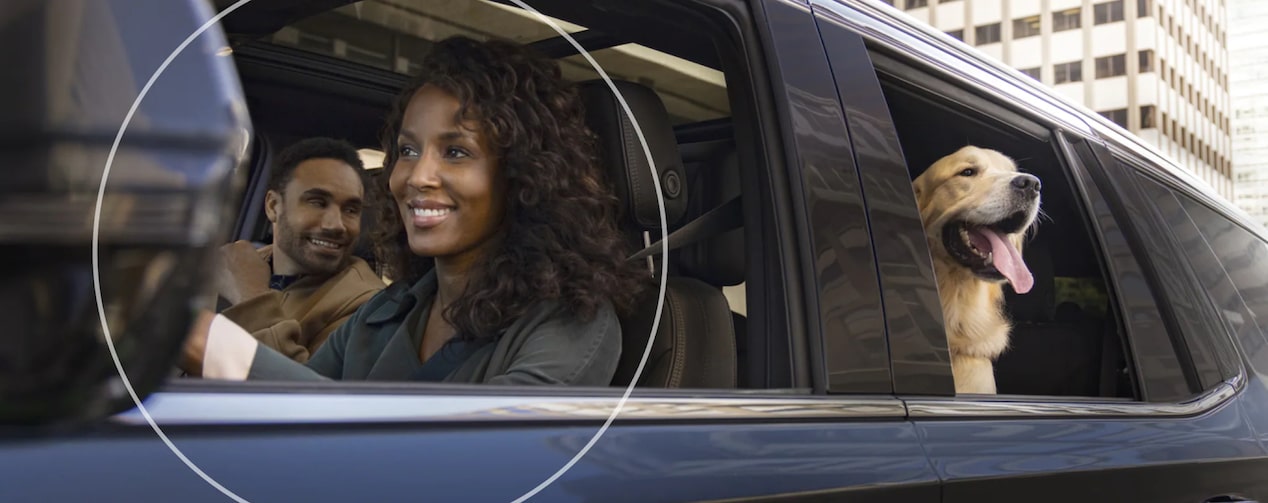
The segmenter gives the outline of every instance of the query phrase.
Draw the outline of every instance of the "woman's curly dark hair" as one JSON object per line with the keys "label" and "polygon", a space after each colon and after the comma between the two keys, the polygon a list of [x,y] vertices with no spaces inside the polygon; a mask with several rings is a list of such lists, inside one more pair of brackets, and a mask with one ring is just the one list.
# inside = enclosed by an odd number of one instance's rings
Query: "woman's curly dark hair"
{"label": "woman's curly dark hair", "polygon": [[411,253],[398,209],[387,185],[398,154],[396,141],[405,108],[416,91],[424,85],[435,85],[459,99],[463,118],[477,121],[500,162],[507,183],[505,225],[499,247],[475,266],[464,294],[447,307],[444,318],[459,331],[457,337],[468,340],[492,337],[541,300],[558,300],[580,318],[590,319],[603,300],[611,301],[619,313],[627,312],[651,279],[649,273],[628,260],[627,242],[617,227],[617,199],[607,185],[597,153],[597,139],[585,124],[583,106],[576,86],[562,78],[558,65],[516,44],[498,41],[480,42],[463,36],[439,41],[424,60],[418,75],[407,84],[396,100],[382,134],[386,171],[377,182],[378,224],[372,236],[379,259],[393,280],[413,283],[430,268],[432,260]]}

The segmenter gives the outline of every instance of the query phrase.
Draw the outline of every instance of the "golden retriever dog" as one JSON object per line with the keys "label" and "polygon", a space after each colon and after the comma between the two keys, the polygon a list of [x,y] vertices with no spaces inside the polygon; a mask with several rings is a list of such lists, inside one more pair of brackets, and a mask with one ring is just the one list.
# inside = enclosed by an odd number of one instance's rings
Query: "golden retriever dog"
{"label": "golden retriever dog", "polygon": [[1033,285],[1033,278],[1021,256],[1024,233],[1033,228],[1040,205],[1040,180],[1032,175],[1018,172],[1014,161],[998,151],[967,146],[940,159],[913,181],[913,187],[932,257],[947,334],[953,374],[957,393],[995,394],[994,362],[1008,346],[1011,324],[1003,312],[1003,283],[1007,281],[1018,295],[1028,292]]}

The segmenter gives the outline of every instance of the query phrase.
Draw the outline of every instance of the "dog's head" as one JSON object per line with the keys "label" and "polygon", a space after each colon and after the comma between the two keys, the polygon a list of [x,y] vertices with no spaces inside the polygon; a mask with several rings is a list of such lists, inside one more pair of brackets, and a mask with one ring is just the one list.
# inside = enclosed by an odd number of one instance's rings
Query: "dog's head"
{"label": "dog's head", "polygon": [[978,277],[990,281],[1008,281],[1017,293],[1027,293],[1033,284],[1033,278],[1020,253],[1024,233],[1033,226],[1040,207],[1040,180],[1032,175],[1018,172],[1013,160],[997,151],[970,146],[966,146],[936,162],[913,181],[913,186],[925,230],[933,253],[950,263],[966,268]]}

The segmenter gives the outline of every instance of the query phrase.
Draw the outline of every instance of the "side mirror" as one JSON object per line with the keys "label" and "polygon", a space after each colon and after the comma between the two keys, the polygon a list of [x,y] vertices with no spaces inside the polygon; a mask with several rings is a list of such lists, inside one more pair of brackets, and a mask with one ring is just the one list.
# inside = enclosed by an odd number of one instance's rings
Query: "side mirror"
{"label": "side mirror", "polygon": [[[173,59],[140,100],[113,157],[96,218],[104,171],[121,125],[149,79],[175,49],[214,15],[206,0],[7,0],[0,12],[0,67],[12,69],[0,82],[0,171],[0,312],[0,425],[33,425],[97,420],[135,407],[106,343],[103,319],[132,388],[142,400],[173,373],[181,347],[207,289],[206,262],[231,229],[238,168],[246,159],[251,129],[242,92],[223,32],[216,25],[206,30]],[[93,278],[100,279],[100,310]]]}

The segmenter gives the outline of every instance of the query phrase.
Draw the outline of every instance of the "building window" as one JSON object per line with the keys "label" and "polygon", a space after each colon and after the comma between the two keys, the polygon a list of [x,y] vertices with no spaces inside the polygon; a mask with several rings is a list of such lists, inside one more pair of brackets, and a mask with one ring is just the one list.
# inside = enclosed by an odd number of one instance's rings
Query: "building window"
{"label": "building window", "polygon": [[1039,35],[1041,30],[1040,21],[1040,16],[1037,15],[1013,20],[1013,39],[1019,39]]}
{"label": "building window", "polygon": [[1156,128],[1156,123],[1155,119],[1156,111],[1156,105],[1145,105],[1140,107],[1140,128],[1145,129]]}
{"label": "building window", "polygon": [[991,24],[979,26],[975,28],[975,41],[976,45],[981,45],[999,42],[1001,39],[1001,23],[994,23]]}
{"label": "building window", "polygon": [[950,36],[959,40],[963,41],[964,37],[964,29],[956,29],[958,30],[947,31],[946,34]]}
{"label": "building window", "polygon": [[1137,0],[1137,17],[1141,18],[1150,16],[1151,12],[1151,0]]}
{"label": "building window", "polygon": [[1125,109],[1118,109],[1100,112],[1101,115],[1123,128],[1127,127],[1128,110],[1124,108]]}
{"label": "building window", "polygon": [[1094,6],[1094,24],[1097,25],[1120,21],[1124,20],[1123,0],[1112,0],[1112,1],[1096,4]]}
{"label": "building window", "polygon": [[925,7],[928,5],[928,0],[905,0],[905,9],[912,9],[916,8]]}
{"label": "building window", "polygon": [[1053,13],[1053,28],[1054,32],[1066,31],[1067,30],[1077,29],[1081,27],[1081,9],[1075,8]]}
{"label": "building window", "polygon": [[1082,61],[1075,61],[1067,63],[1054,65],[1054,83],[1058,84],[1070,82],[1078,82],[1082,81],[1081,69],[1082,65]]}
{"label": "building window", "polygon": [[1126,61],[1125,54],[1118,55],[1096,58],[1095,63],[1095,74],[1098,79],[1126,75]]}
{"label": "building window", "polygon": [[1146,50],[1142,50],[1138,52],[1138,72],[1143,73],[1148,73],[1153,71],[1154,52],[1151,48]]}
{"label": "building window", "polygon": [[1035,67],[1033,68],[1023,69],[1019,70],[1024,74],[1036,80],[1041,80],[1041,67]]}

